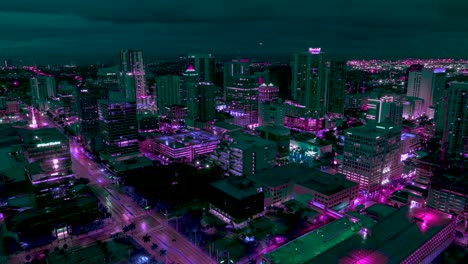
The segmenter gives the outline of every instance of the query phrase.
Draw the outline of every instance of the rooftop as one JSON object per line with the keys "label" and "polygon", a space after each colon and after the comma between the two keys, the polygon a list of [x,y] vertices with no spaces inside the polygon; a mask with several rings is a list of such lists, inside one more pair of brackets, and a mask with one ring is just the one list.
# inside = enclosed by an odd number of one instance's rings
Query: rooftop
{"label": "rooftop", "polygon": [[[342,218],[331,222],[331,223],[304,235],[269,253],[264,256],[264,258],[269,259],[271,263],[284,264],[282,263],[293,264],[306,263],[313,259],[322,253],[348,238],[357,232],[358,228],[353,228],[354,224],[347,218]],[[322,262],[325,263],[336,263],[336,261],[332,261],[330,262]]]}
{"label": "rooftop", "polygon": [[357,127],[351,128],[346,130],[346,134],[348,135],[352,135],[354,134],[365,137],[377,137],[387,135],[390,133],[399,133],[401,130],[401,128],[393,125],[389,123],[381,123],[377,124],[368,124]]}
{"label": "rooftop", "polygon": [[447,215],[432,209],[425,208],[425,209],[403,207],[396,210],[370,228],[368,232],[362,232],[354,235],[307,263],[393,263],[399,263],[443,229],[454,221]]}
{"label": "rooftop", "polygon": [[283,185],[291,181],[318,192],[327,195],[329,195],[354,186],[358,184],[345,179],[343,175],[339,173],[332,175],[314,168],[304,166],[300,164],[288,164],[288,165],[277,167],[254,174],[250,178],[256,182],[268,186],[276,186]]}
{"label": "rooftop", "polygon": [[22,131],[23,137],[23,139],[26,145],[46,144],[50,143],[59,142],[66,142],[68,141],[67,137],[58,130],[59,129],[53,128],[41,128],[43,129],[29,130],[24,130]]}
{"label": "rooftop", "polygon": [[227,134],[230,136],[228,137],[232,139],[233,143],[231,146],[235,147],[235,148],[243,150],[247,150],[253,148],[258,148],[265,147],[273,145],[277,146],[276,145],[275,143],[265,139],[263,139],[257,136],[249,134],[238,132],[232,132]]}
{"label": "rooftop", "polygon": [[235,198],[240,200],[259,193],[257,189],[254,182],[248,179],[240,177],[232,177],[227,179],[211,183],[211,185],[218,189]]}
{"label": "rooftop", "polygon": [[286,135],[290,135],[290,129],[287,128],[283,126],[276,126],[270,125],[272,126],[260,126],[256,128],[256,131],[263,131],[268,132],[273,134]]}
{"label": "rooftop", "polygon": [[192,132],[187,132],[179,134],[173,135],[160,135],[152,138],[152,140],[158,143],[163,144],[170,147],[175,149],[210,142],[218,142],[219,140],[218,138],[210,133],[203,131],[190,131]]}

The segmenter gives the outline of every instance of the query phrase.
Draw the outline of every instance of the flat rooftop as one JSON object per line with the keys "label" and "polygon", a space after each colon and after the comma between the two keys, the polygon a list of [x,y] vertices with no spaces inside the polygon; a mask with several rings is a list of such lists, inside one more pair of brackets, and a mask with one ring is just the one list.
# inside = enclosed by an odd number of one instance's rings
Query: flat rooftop
{"label": "flat rooftop", "polygon": [[260,126],[256,128],[256,131],[263,131],[274,134],[281,135],[290,135],[290,129],[287,128],[283,126],[277,126],[272,125],[268,126]]}
{"label": "flat rooftop", "polygon": [[332,175],[314,168],[299,164],[288,164],[288,165],[277,167],[260,172],[248,177],[251,179],[260,184],[273,187],[283,185],[290,182],[294,182],[303,186],[324,194],[329,195],[337,192],[357,185],[358,184],[345,179],[344,175],[339,173]]}
{"label": "flat rooftop", "polygon": [[[271,263],[280,264],[292,264],[307,263],[324,252],[350,237],[359,230],[348,218],[340,218],[318,229],[304,235],[265,255],[264,258],[270,260]],[[336,260],[331,262],[322,262],[325,263],[336,263]]]}
{"label": "flat rooftop", "polygon": [[248,179],[239,177],[233,177],[226,179],[212,183],[210,184],[214,187],[239,200],[249,197],[258,193],[258,191],[254,182]]}
{"label": "flat rooftop", "polygon": [[68,142],[68,138],[57,129],[55,128],[40,128],[42,129],[28,130],[23,129],[21,132],[23,136],[23,139],[26,145],[43,143],[58,142],[58,141],[63,142]]}
{"label": "flat rooftop", "polygon": [[453,223],[454,219],[450,219],[448,215],[442,213],[431,209],[410,208],[405,206],[393,212],[370,228],[368,233],[359,232],[355,234],[314,259],[305,263],[341,263],[345,264],[352,263],[399,263],[420,247],[438,233],[444,228]]}
{"label": "flat rooftop", "polygon": [[232,146],[238,149],[245,150],[247,150],[253,148],[260,148],[273,145],[275,146],[277,145],[273,142],[265,139],[263,139],[257,136],[240,132],[230,132],[232,133],[228,133],[229,137],[233,140]]}
{"label": "flat rooftop", "polygon": [[200,144],[211,142],[219,142],[219,140],[216,136],[204,131],[192,131],[174,135],[161,135],[153,137],[152,138],[153,141],[170,147],[175,149]]}
{"label": "flat rooftop", "polygon": [[345,133],[349,135],[355,134],[360,136],[367,137],[375,137],[387,135],[390,130],[393,133],[397,133],[401,131],[401,127],[394,126],[388,123],[380,123],[378,124],[367,124],[357,127],[352,128],[345,130]]}

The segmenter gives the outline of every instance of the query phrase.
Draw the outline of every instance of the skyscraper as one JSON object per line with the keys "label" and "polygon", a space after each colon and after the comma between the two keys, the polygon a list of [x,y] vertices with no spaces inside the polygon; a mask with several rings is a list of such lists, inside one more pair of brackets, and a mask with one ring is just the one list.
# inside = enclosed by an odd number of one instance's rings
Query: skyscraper
{"label": "skyscraper", "polygon": [[32,105],[36,107],[40,110],[45,110],[48,108],[47,103],[48,99],[56,96],[56,82],[54,77],[50,76],[37,76],[30,79],[31,92],[32,96]]}
{"label": "skyscraper", "polygon": [[100,100],[99,103],[99,115],[100,131],[102,139],[102,145],[101,158],[110,161],[110,162],[132,158],[139,155],[138,136],[138,131],[137,108],[135,101],[128,100],[122,90],[110,90],[108,99]]}
{"label": "skyscraper", "polygon": [[346,130],[345,135],[344,154],[343,165],[339,171],[346,175],[346,178],[359,184],[359,188],[369,193],[378,190],[382,186],[400,177],[402,172],[400,144],[401,138],[401,128],[392,125],[387,123],[382,123],[377,125],[371,124],[353,128]]}
{"label": "skyscraper", "polygon": [[165,115],[166,107],[169,106],[181,103],[180,84],[180,77],[173,75],[169,75],[165,76],[161,76],[156,79],[156,91],[157,105],[158,111],[160,115]]}
{"label": "skyscraper", "polygon": [[308,48],[310,49],[306,52],[297,53],[293,55],[292,64],[293,71],[292,92],[292,99],[296,102],[314,111],[323,112],[323,105],[322,105],[324,97],[323,84],[323,73],[324,69],[323,60],[323,55],[320,48]]}
{"label": "skyscraper", "polygon": [[193,66],[198,73],[199,73],[200,79],[202,81],[211,82],[215,83],[216,73],[216,61],[215,57],[210,54],[194,54],[188,56],[188,64]]}
{"label": "skyscraper", "polygon": [[145,73],[145,69],[143,59],[143,51],[139,50],[121,50],[120,55],[120,86],[125,90],[126,94],[127,100],[133,101],[137,100],[138,109],[145,108],[148,103],[148,93],[146,84]]}
{"label": "skyscraper", "polygon": [[446,134],[447,154],[451,157],[461,157],[468,160],[468,83],[452,82],[449,89],[447,91],[447,96],[441,103],[440,111],[447,112],[436,115],[441,117],[436,124],[437,130],[442,131]]}
{"label": "skyscraper", "polygon": [[407,96],[417,97],[424,100],[423,110],[426,115],[430,118],[434,118],[434,111],[431,106],[435,105],[438,100],[442,97],[443,91],[445,88],[445,77],[446,79],[445,69],[433,69],[423,68],[421,71],[415,70],[409,72],[408,81]]}
{"label": "skyscraper", "polygon": [[402,122],[403,110],[403,105],[399,102],[394,100],[394,96],[381,96],[378,94],[372,94],[368,101],[368,109],[366,114],[367,122],[377,124],[384,122],[389,122],[393,125],[397,126],[401,126]]}
{"label": "skyscraper", "polygon": [[224,65],[223,82],[224,80],[224,93],[226,93],[226,87],[233,85],[234,81],[244,75],[250,75],[250,63],[248,59],[235,59],[237,60],[232,60],[232,61],[225,64]]}
{"label": "skyscraper", "polygon": [[346,86],[347,70],[347,64],[346,60],[342,59],[336,59],[331,61],[330,66],[330,76],[326,102],[325,100],[327,111],[328,113],[332,113],[344,115],[344,99]]}
{"label": "skyscraper", "polygon": [[232,85],[226,86],[226,99],[227,109],[232,116],[233,114],[235,124],[239,126],[247,126],[258,123],[258,81],[254,76],[246,75],[233,81]]}
{"label": "skyscraper", "polygon": [[259,103],[277,101],[279,98],[279,87],[271,83],[269,84],[264,83],[259,86],[258,91],[258,99]]}

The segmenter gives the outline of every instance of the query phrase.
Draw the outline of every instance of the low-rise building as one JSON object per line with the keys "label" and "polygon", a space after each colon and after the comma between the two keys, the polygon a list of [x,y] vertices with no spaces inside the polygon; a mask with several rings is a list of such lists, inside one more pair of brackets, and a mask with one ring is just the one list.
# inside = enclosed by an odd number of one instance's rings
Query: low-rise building
{"label": "low-rise building", "polygon": [[217,147],[220,141],[217,137],[207,132],[201,131],[192,131],[174,135],[161,135],[147,136],[146,140],[140,143],[140,147],[143,152],[148,152],[156,156],[159,160],[165,164],[176,162],[192,162],[197,157],[201,155],[207,155],[213,152]]}
{"label": "low-rise building", "polygon": [[347,205],[358,196],[358,185],[352,181],[346,180],[342,174],[338,174],[332,175],[319,170],[298,164],[289,164],[287,165],[263,171],[250,177],[265,194],[265,207],[280,204],[297,196],[301,196],[308,195],[310,198],[310,202],[318,203],[327,208],[333,208],[340,205]]}
{"label": "low-rise building", "polygon": [[232,225],[235,228],[243,228],[248,222],[248,221],[258,216],[263,212],[264,204],[263,193],[261,189],[258,189],[253,181],[242,177],[232,177],[211,184],[212,189],[209,200],[210,204],[210,212],[225,222]]}
{"label": "low-rise building", "polygon": [[261,126],[256,128],[256,131],[260,133],[260,137],[267,140],[275,142],[277,145],[277,150],[276,159],[279,164],[286,164],[289,160],[289,156],[290,134],[290,130],[282,126]]}

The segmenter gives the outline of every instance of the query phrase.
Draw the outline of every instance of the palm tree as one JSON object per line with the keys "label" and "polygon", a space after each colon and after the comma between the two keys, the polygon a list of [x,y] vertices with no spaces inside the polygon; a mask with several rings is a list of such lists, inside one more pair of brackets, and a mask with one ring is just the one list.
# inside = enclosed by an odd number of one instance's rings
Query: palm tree
{"label": "palm tree", "polygon": [[151,238],[151,235],[150,237],[147,233],[144,237],[143,235],[143,239],[142,237],[144,243],[146,243],[150,242]]}
{"label": "palm tree", "polygon": [[153,250],[156,250],[158,247],[159,246],[155,243],[154,242],[151,246],[152,251]]}
{"label": "palm tree", "polygon": [[160,252],[160,256],[163,257],[165,256],[167,252],[166,251],[165,249],[161,249]]}

